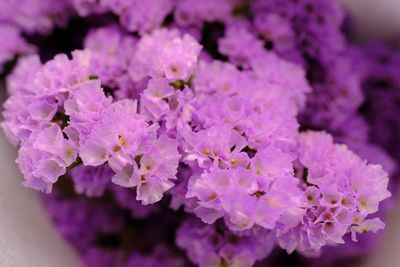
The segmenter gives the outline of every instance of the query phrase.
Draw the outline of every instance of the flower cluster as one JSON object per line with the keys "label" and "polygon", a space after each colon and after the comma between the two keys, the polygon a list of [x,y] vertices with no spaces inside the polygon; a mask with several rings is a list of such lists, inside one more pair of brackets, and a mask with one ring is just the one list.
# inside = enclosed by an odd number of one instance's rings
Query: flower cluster
{"label": "flower cluster", "polygon": [[343,243],[343,235],[350,230],[352,238],[355,242],[357,234],[371,231],[376,232],[384,227],[384,223],[378,218],[371,218],[367,216],[378,211],[378,207],[380,202],[390,196],[390,192],[386,189],[388,185],[387,173],[378,165],[368,165],[359,158],[344,145],[333,144],[332,137],[325,133],[307,132],[301,135],[299,145],[299,165],[303,168],[301,173],[306,200],[305,204],[306,212],[299,224],[289,231],[278,237],[278,242],[290,252],[297,248],[304,253],[313,253],[318,252],[320,248],[326,244]]}
{"label": "flower cluster", "polygon": [[[245,230],[258,226],[270,230],[283,226],[288,227],[295,224],[303,214],[301,207],[302,201],[301,191],[297,187],[298,182],[294,177],[290,156],[275,148],[269,148],[258,151],[250,161],[244,152],[242,158],[238,157],[229,160],[233,165],[226,169],[216,167],[198,176],[192,176],[188,186],[187,197],[197,197],[199,206],[193,210],[205,223],[213,223],[220,217],[224,217],[229,228],[233,230]],[[220,161],[218,158],[213,161]]]}
{"label": "flower cluster", "polygon": [[[34,1],[25,0],[26,10],[10,3],[8,13],[0,11],[0,40],[0,67],[13,59],[18,59],[5,81],[9,96],[4,105],[2,128],[10,142],[18,148],[17,163],[24,177],[24,186],[48,193],[43,199],[60,233],[75,246],[88,266],[181,266],[250,267],[267,257],[276,247],[308,257],[321,256],[328,260],[332,246],[356,241],[360,234],[384,229],[379,205],[392,194],[388,191],[389,174],[395,173],[396,165],[380,146],[369,141],[370,120],[358,111],[366,99],[362,89],[371,93],[387,75],[387,71],[376,72],[376,64],[383,56],[370,59],[366,67],[358,68],[359,59],[367,57],[368,48],[349,47],[342,31],[345,13],[335,1],[287,0],[280,1],[212,0],[155,0],[147,1],[105,0],[67,0],[30,7]],[[28,41],[34,40],[33,34],[49,34],[53,27],[63,26],[70,16],[90,26],[77,50],[57,54],[47,62]],[[384,138],[374,137],[381,145]]]}
{"label": "flower cluster", "polygon": [[[138,198],[145,203],[152,203],[161,199],[162,193],[172,186],[169,180],[175,178],[179,158],[176,141],[166,136],[157,134],[157,126],[146,122],[144,116],[138,114],[136,100],[123,100],[112,103],[112,98],[106,96],[96,75],[90,74],[92,61],[90,52],[76,51],[70,61],[65,55],[60,55],[39,68],[32,78],[35,85],[25,91],[22,85],[16,84],[13,88],[13,76],[9,79],[12,96],[6,103],[5,121],[3,126],[13,139],[21,144],[17,161],[25,175],[27,185],[42,191],[50,192],[52,185],[61,175],[65,174],[67,168],[82,161],[85,166],[99,166],[107,162],[114,172],[113,182],[125,187],[138,186]],[[14,112],[15,103],[26,108]],[[16,68],[22,72],[26,71],[23,64]]]}

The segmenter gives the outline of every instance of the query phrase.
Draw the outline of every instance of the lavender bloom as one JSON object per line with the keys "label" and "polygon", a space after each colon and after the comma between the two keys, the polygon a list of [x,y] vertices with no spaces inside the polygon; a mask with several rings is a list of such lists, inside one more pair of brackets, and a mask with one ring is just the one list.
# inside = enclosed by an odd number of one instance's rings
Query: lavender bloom
{"label": "lavender bloom", "polygon": [[19,151],[17,162],[25,178],[24,185],[47,193],[51,192],[52,186],[58,179],[61,176],[66,173],[66,168],[74,162],[77,156],[76,148],[72,142],[64,138],[60,129],[57,125],[50,125],[45,128],[35,131],[22,145]]}
{"label": "lavender bloom", "polygon": [[164,77],[171,81],[180,80],[188,80],[196,64],[201,47],[193,37],[186,34],[182,37],[179,36],[179,32],[176,30],[169,31],[165,29],[160,29],[155,31],[150,35],[145,35],[138,43],[136,51],[131,64],[131,74],[134,81],[140,80],[149,75],[152,77]]}
{"label": "lavender bloom", "polygon": [[[41,64],[38,55],[32,55],[30,56],[24,57],[19,60],[14,70],[7,78],[6,84],[7,86],[7,90],[10,95],[4,104],[3,116],[5,120],[1,124],[2,127],[9,141],[16,146],[22,139],[26,139],[32,131],[36,129],[38,123],[31,114],[30,106],[32,103],[33,94],[32,89],[29,85],[31,80],[35,77],[37,71],[41,68]],[[50,117],[54,114],[54,110],[49,102],[48,104],[48,108],[42,111],[42,117],[46,118],[47,113]]]}
{"label": "lavender bloom", "polygon": [[[265,52],[264,50],[262,41],[257,38],[254,33],[251,32],[244,27],[235,25],[228,28],[223,38],[219,39],[219,50],[222,54],[227,55],[232,62],[244,68],[249,68],[249,64],[252,59],[257,57]],[[243,49],[243,47],[247,47],[247,49]]]}
{"label": "lavender bloom", "polygon": [[[64,102],[70,97],[73,98],[75,92],[83,91],[82,87],[86,88],[91,86],[100,85],[92,83],[86,84],[90,79],[91,75],[89,73],[90,53],[81,51],[74,51],[72,60],[69,60],[66,55],[59,55],[42,66],[37,56],[24,57],[21,62],[10,76],[7,82],[11,96],[5,106],[4,115],[6,119],[2,124],[12,143],[16,144],[20,141],[24,141],[34,131],[51,122],[55,122],[61,124],[65,123],[66,118],[57,118],[56,114],[63,109]],[[26,82],[30,82],[28,87]]]}
{"label": "lavender bloom", "polygon": [[351,232],[353,241],[356,241],[356,234],[370,231],[375,232],[384,228],[384,223],[378,218],[372,218],[368,215],[377,212],[379,203],[391,195],[387,190],[388,178],[387,173],[378,165],[367,164],[343,145],[333,144],[332,137],[325,133],[307,132],[300,137],[299,160],[303,168],[303,179],[305,184],[306,208],[306,213],[300,223],[288,232],[282,234],[278,233],[278,241],[281,246],[291,253],[295,249],[307,255],[318,253],[319,249],[326,244],[344,243],[343,237],[346,233]]}
{"label": "lavender bloom", "polygon": [[183,160],[189,164],[194,161],[202,168],[208,170],[213,167],[220,168],[229,168],[245,167],[249,164],[250,160],[247,154],[243,152],[241,152],[247,145],[246,139],[236,131],[227,126],[220,125],[212,127],[206,130],[202,130],[194,134],[186,139],[188,147],[187,146],[186,154],[187,154]]}
{"label": "lavender bloom", "polygon": [[42,66],[39,56],[35,54],[21,57],[18,61],[12,72],[7,76],[6,83],[6,88],[9,95],[33,94],[34,93],[30,85],[31,81],[35,78],[36,73],[39,71]]}
{"label": "lavender bloom", "polygon": [[97,75],[103,85],[105,85],[114,89],[132,86],[133,81],[129,78],[128,71],[129,65],[135,51],[137,39],[129,35],[117,25],[112,25],[96,29],[89,32],[85,39],[84,44],[85,49],[91,52],[92,56],[91,72]]}
{"label": "lavender bloom", "polygon": [[296,223],[303,214],[301,209],[302,199],[302,195],[300,191],[297,187],[297,182],[293,175],[293,169],[290,162],[293,160],[290,155],[286,155],[277,149],[271,148],[257,152],[255,156],[251,161],[250,168],[237,167],[224,170],[215,167],[199,176],[193,176],[189,182],[187,197],[197,197],[199,206],[194,209],[195,213],[206,223],[211,223],[223,216],[230,229],[235,230],[242,230],[249,229],[256,225],[268,229],[275,229],[279,223],[280,228],[287,229]]}
{"label": "lavender bloom", "polygon": [[69,125],[64,130],[68,135],[70,139],[77,143],[81,144],[85,143],[93,128],[102,118],[103,113],[110,107],[112,101],[111,97],[106,97],[100,85],[100,80],[92,80],[94,81],[89,81],[76,88],[74,93],[70,98],[65,101],[64,105],[65,115],[69,116]]}
{"label": "lavender bloom", "polygon": [[110,166],[116,173],[112,179],[113,182],[124,187],[132,187],[137,186],[137,199],[142,201],[145,204],[153,203],[161,199],[162,193],[169,189],[173,185],[169,180],[175,178],[179,155],[176,149],[176,143],[170,138],[163,136],[157,139],[155,133],[156,127],[148,126],[143,117],[136,113],[136,102],[125,100],[114,103],[110,106],[104,114],[103,118],[94,128],[81,148],[80,155],[85,165],[92,166],[98,166],[108,161]]}
{"label": "lavender bloom", "polygon": [[141,99],[142,108],[141,109],[141,114],[146,114],[149,120],[153,120],[157,121],[161,119],[161,117],[165,115],[170,112],[169,99],[174,93],[174,88],[169,84],[168,80],[161,78],[154,78],[149,81],[147,87],[143,92]]}
{"label": "lavender bloom", "polygon": [[228,63],[217,61],[207,62],[203,60],[199,62],[199,65],[196,70],[196,74],[193,80],[193,85],[197,92],[211,94],[217,92],[229,95],[236,93],[241,89],[238,88],[240,77],[240,72],[235,65]]}
{"label": "lavender bloom", "polygon": [[59,54],[55,56],[53,60],[47,62],[37,73],[33,81],[33,89],[36,95],[54,95],[63,105],[63,102],[66,98],[66,94],[73,93],[73,90],[81,84],[90,80],[95,74],[90,72],[91,54],[89,51],[81,51],[77,50],[72,52],[72,57],[71,61],[65,54]]}

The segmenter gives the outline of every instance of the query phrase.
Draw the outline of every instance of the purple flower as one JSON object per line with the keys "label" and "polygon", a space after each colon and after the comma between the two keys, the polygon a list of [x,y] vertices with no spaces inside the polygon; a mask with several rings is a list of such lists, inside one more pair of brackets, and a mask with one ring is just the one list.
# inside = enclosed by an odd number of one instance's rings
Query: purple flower
{"label": "purple flower", "polygon": [[151,34],[143,36],[138,43],[136,52],[131,65],[131,74],[134,81],[140,80],[148,75],[152,77],[164,77],[169,80],[173,81],[178,80],[182,80],[187,81],[195,68],[201,47],[193,37],[187,34],[180,38],[179,32],[176,30],[158,29]]}
{"label": "purple flower", "polygon": [[95,125],[93,129],[82,146],[80,152],[80,156],[86,166],[98,166],[108,161],[115,174],[112,179],[113,182],[124,187],[137,187],[137,199],[146,204],[154,203],[160,200],[164,192],[173,186],[173,183],[168,180],[172,179],[176,179],[176,174],[179,158],[176,141],[165,136],[162,136],[157,139],[155,130],[157,129],[156,125],[150,126],[145,122],[143,117],[137,113],[136,101],[123,100],[112,104],[104,113],[101,121]]}
{"label": "purple flower", "polygon": [[36,131],[24,142],[23,142],[18,155],[17,162],[25,178],[24,185],[35,189],[49,193],[51,192],[52,186],[58,179],[58,178],[66,173],[66,168],[74,162],[77,156],[76,148],[72,142],[64,138],[60,129],[58,126],[53,124],[54,125],[49,125],[45,128]]}
{"label": "purple flower", "polygon": [[169,180],[175,180],[177,171],[178,163],[180,156],[177,150],[177,145],[176,141],[165,136],[161,136],[158,140],[153,141],[153,145],[150,145],[144,154],[135,154],[135,158],[133,161],[128,158],[123,159],[115,157],[110,160],[110,166],[116,173],[112,179],[113,182],[124,187],[137,187],[137,195],[136,199],[142,201],[142,204],[151,204],[159,201],[162,197],[164,192],[171,188],[174,184]]}
{"label": "purple flower", "polygon": [[[61,124],[67,123],[67,119],[64,115],[72,115],[74,123],[79,122],[76,112],[82,104],[75,103],[78,99],[83,100],[88,97],[92,97],[95,95],[88,95],[88,89],[93,92],[97,90],[97,94],[96,98],[91,100],[93,104],[89,107],[93,109],[96,105],[103,106],[107,103],[93,103],[103,98],[103,102],[111,101],[106,99],[98,82],[94,81],[90,81],[91,75],[89,71],[90,59],[90,53],[85,51],[75,51],[71,60],[65,55],[60,54],[53,59],[42,66],[37,56],[32,56],[23,58],[7,81],[8,86],[11,96],[5,104],[5,109],[4,113],[5,121],[1,124],[10,140],[15,144],[28,138],[31,133],[50,122],[55,122]],[[95,110],[90,110],[88,105],[84,117],[89,115],[94,116]],[[85,118],[87,123],[92,119]],[[90,124],[83,127],[90,128]],[[68,103],[64,106],[66,99]],[[64,109],[68,111],[64,114]],[[56,117],[60,114],[61,118]]]}
{"label": "purple flower", "polygon": [[96,74],[101,81],[102,85],[106,85],[114,89],[123,86],[129,86],[125,83],[134,83],[132,81],[122,78],[129,75],[127,74],[130,62],[134,54],[136,46],[137,39],[129,35],[117,25],[111,25],[91,30],[85,38],[84,45],[85,49],[91,52],[91,60],[92,62],[90,66],[92,73]]}
{"label": "purple flower", "polygon": [[194,175],[189,182],[187,197],[197,197],[199,206],[195,208],[195,212],[205,223],[211,223],[223,216],[230,229],[235,230],[242,230],[249,229],[256,225],[260,226],[266,229],[275,229],[279,223],[280,229],[286,229],[297,224],[303,214],[301,207],[302,203],[302,196],[301,192],[297,187],[297,182],[293,175],[293,169],[291,163],[293,159],[290,155],[286,154],[275,148],[270,148],[259,152],[252,158],[249,168],[240,167],[227,169],[219,169],[215,167],[208,172],[198,175]]}
{"label": "purple flower", "polygon": [[235,168],[240,166],[245,167],[249,164],[249,158],[247,154],[243,152],[241,152],[247,145],[246,139],[236,131],[227,126],[222,125],[220,126],[215,126],[205,130],[202,130],[187,137],[186,141],[187,143],[186,154],[184,161],[190,163],[194,161],[202,168],[209,169],[213,166],[219,168],[229,168],[227,167]]}
{"label": "purple flower", "polygon": [[299,160],[304,169],[301,174],[303,178],[306,197],[306,213],[299,224],[285,233],[278,232],[278,239],[281,246],[290,252],[296,249],[302,253],[309,255],[318,253],[321,247],[327,244],[344,243],[343,236],[351,231],[353,240],[356,240],[356,234],[371,231],[375,232],[385,226],[379,218],[370,219],[370,214],[377,212],[379,203],[391,195],[387,190],[388,178],[387,173],[378,165],[367,164],[352,152],[344,145],[338,145],[334,144],[331,136],[322,132],[306,132],[300,136]]}
{"label": "purple flower", "polygon": [[45,63],[41,69],[37,73],[33,82],[35,93],[39,95],[55,95],[60,102],[64,101],[68,93],[72,93],[75,87],[91,79],[91,77],[96,74],[90,72],[91,54],[89,51],[76,50],[72,52],[72,57],[71,61],[65,54],[58,54],[51,60]]}
{"label": "purple flower", "polygon": [[230,95],[239,92],[241,88],[240,87],[239,78],[240,80],[240,72],[235,65],[228,63],[217,61],[213,61],[210,63],[204,61],[200,61],[198,68],[196,70],[196,74],[193,80],[193,86],[197,92],[202,93],[208,93],[206,94],[217,92]]}
{"label": "purple flower", "polygon": [[[257,57],[265,52],[264,50],[262,41],[258,39],[254,34],[244,27],[235,25],[230,27],[226,30],[225,36],[218,41],[219,47],[219,51],[223,54],[228,56],[232,62],[244,68],[249,68],[249,64],[252,59]],[[243,49],[244,46],[247,49]]]}
{"label": "purple flower", "polygon": [[161,78],[154,78],[149,81],[147,87],[143,92],[141,98],[141,105],[142,103],[141,112],[142,114],[146,114],[149,120],[153,120],[157,121],[164,115],[170,112],[169,98],[174,94],[174,88],[169,84],[168,80]]}
{"label": "purple flower", "polygon": [[95,125],[84,143],[81,147],[80,154],[84,164],[90,166],[98,166],[106,162],[112,157],[116,159],[132,154],[136,155],[145,152],[149,141],[155,133],[155,127],[149,127],[142,116],[137,113],[137,105],[135,101],[127,100],[112,103],[104,113],[100,122]]}
{"label": "purple flower", "polygon": [[[4,104],[4,109],[3,114],[4,120],[1,125],[8,139],[13,145],[17,145],[22,140],[27,138],[32,131],[36,129],[38,122],[33,118],[29,107],[32,102],[32,96],[33,94],[32,89],[29,85],[35,76],[36,72],[40,69],[41,65],[38,55],[31,55],[20,59],[13,71],[7,78],[7,89],[10,96],[9,97]],[[51,107],[44,113],[50,114],[54,111]]]}
{"label": "purple flower", "polygon": [[73,94],[65,101],[64,105],[65,115],[69,115],[69,124],[65,131],[68,135],[70,139],[83,145],[90,134],[94,126],[101,121],[104,112],[110,107],[112,99],[104,94],[103,90],[100,86],[100,80],[92,80],[77,86]]}

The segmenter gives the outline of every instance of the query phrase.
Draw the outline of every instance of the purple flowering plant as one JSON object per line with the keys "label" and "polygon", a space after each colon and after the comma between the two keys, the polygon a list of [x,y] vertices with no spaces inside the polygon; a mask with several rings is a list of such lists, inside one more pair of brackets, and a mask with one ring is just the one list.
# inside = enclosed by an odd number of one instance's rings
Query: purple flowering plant
{"label": "purple flowering plant", "polygon": [[[326,266],[334,266],[341,259],[343,266],[355,266],[375,239],[362,239],[384,228],[382,202],[389,197],[389,175],[396,178],[396,168],[400,158],[397,150],[390,146],[400,125],[399,121],[382,137],[381,129],[393,119],[394,111],[380,112],[379,108],[400,92],[400,81],[395,73],[400,54],[381,44],[355,45],[342,30],[347,12],[335,1],[197,0],[65,0],[13,1],[0,4],[0,69],[8,95],[4,104],[2,128],[9,141],[18,149],[17,163],[24,177],[23,185],[45,193],[43,199],[56,228],[75,247],[87,266],[190,266],[215,267],[285,266],[285,259],[296,259],[298,266],[315,266],[316,261],[326,262]],[[73,41],[69,47],[55,47],[49,52],[43,42],[57,35],[59,30]],[[378,91],[381,86],[390,88],[387,94]],[[86,28],[84,33],[74,28],[74,24]],[[342,252],[354,247],[354,254]]]}

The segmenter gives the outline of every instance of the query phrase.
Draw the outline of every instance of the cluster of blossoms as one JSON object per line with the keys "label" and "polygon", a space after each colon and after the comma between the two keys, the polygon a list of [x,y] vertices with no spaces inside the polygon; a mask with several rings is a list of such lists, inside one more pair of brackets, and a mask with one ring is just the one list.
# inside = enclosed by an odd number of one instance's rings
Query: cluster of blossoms
{"label": "cluster of blossoms", "polygon": [[[250,267],[267,257],[276,247],[308,257],[328,257],[334,246],[345,247],[363,233],[375,233],[385,227],[378,213],[380,203],[389,197],[388,174],[394,173],[396,165],[381,147],[370,142],[368,118],[358,111],[364,100],[362,84],[367,92],[373,91],[376,62],[373,57],[366,68],[355,71],[359,56],[365,56],[367,49],[349,46],[342,31],[345,13],[336,2],[320,0],[283,1],[243,0],[153,0],[149,1],[85,0],[44,1],[33,8],[33,0],[25,0],[26,10],[15,4],[8,6],[11,11],[0,15],[0,62],[0,66],[18,56],[15,66],[5,80],[9,96],[4,105],[2,128],[10,142],[18,148],[17,162],[24,176],[24,185],[47,193],[45,203],[57,228],[65,238],[75,246],[88,266],[187,266],[191,263],[203,267]],[[61,53],[45,63],[23,36],[33,34],[49,34],[54,26],[64,25],[69,17],[77,16],[82,20],[103,22],[88,31],[81,48],[68,54]],[[6,17],[14,12],[20,16]]]}
{"label": "cluster of blossoms", "polygon": [[[10,139],[21,144],[17,161],[25,177],[25,185],[46,192],[51,192],[52,185],[73,165],[77,165],[82,161],[85,166],[100,166],[107,163],[116,174],[111,178],[113,182],[125,187],[137,187],[138,198],[146,204],[155,202],[161,199],[162,193],[174,185],[169,180],[175,178],[179,157],[176,141],[161,133],[157,133],[158,125],[147,122],[144,116],[137,113],[137,102],[133,100],[122,100],[112,103],[112,97],[106,96],[97,77],[91,74],[91,52],[78,51],[73,53],[73,59],[69,60],[67,56],[61,55],[41,66],[37,57],[30,57],[17,66],[16,77],[26,74],[28,70],[34,85],[26,89],[27,84],[19,84],[10,82],[8,88],[12,96],[6,101],[3,126]],[[35,65],[39,68],[36,72],[30,67],[27,71],[24,67]],[[14,81],[14,75],[9,79]]]}

